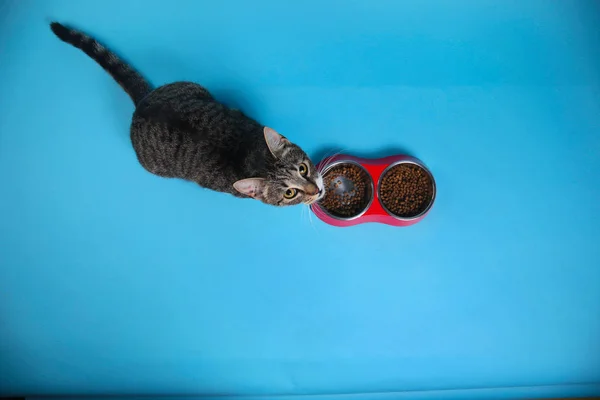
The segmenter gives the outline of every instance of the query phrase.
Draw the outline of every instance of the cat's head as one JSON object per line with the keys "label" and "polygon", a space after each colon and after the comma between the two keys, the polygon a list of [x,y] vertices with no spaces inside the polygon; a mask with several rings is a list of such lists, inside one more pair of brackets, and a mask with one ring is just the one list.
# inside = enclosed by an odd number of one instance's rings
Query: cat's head
{"label": "cat's head", "polygon": [[282,206],[301,204],[311,204],[321,199],[325,193],[322,176],[303,150],[272,129],[264,127],[264,138],[269,149],[276,161],[266,177],[256,177],[245,179],[235,182],[234,187],[238,192],[271,205]]}

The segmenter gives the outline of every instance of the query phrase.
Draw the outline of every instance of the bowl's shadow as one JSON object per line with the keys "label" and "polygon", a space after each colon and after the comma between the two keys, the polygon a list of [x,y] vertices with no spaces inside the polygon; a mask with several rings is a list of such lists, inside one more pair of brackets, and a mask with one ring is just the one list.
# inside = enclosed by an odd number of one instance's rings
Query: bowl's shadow
{"label": "bowl's shadow", "polygon": [[385,147],[374,151],[362,151],[344,150],[340,146],[329,145],[321,148],[314,152],[313,157],[313,161],[317,164],[322,160],[337,154],[345,154],[368,159],[376,159],[396,155],[404,155],[413,156],[413,153],[409,150],[405,148],[396,146]]}

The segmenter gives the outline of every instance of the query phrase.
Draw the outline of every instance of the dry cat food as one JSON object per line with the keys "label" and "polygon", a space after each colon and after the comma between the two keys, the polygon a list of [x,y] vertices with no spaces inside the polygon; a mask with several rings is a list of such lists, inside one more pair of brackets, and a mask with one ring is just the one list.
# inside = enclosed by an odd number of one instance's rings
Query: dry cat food
{"label": "dry cat food", "polygon": [[372,190],[371,179],[368,173],[362,168],[354,164],[348,163],[344,163],[332,167],[325,172],[323,179],[326,192],[325,196],[318,204],[332,216],[340,218],[351,218],[357,216],[366,209],[369,204],[372,197]]}
{"label": "dry cat food", "polygon": [[389,169],[381,179],[379,191],[379,198],[384,207],[390,212],[401,218],[410,218],[415,217],[424,212],[431,202],[434,192],[433,182],[428,172],[419,166],[411,163],[401,163]]}

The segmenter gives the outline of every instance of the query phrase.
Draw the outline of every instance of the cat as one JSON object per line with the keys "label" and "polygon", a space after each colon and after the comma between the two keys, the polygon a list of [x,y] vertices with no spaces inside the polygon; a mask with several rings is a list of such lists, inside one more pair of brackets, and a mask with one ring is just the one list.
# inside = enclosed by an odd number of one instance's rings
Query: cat
{"label": "cat", "polygon": [[59,39],[80,49],[105,69],[133,100],[135,106],[130,129],[130,138],[139,162],[147,171],[162,177],[179,178],[194,182],[202,187],[244,198],[252,198],[273,206],[286,206],[300,204],[311,204],[321,199],[325,193],[322,176],[303,150],[272,129],[261,125],[238,110],[229,108],[219,102],[202,86],[191,82],[175,82],[153,89],[149,82],[114,53],[86,34],[56,22],[52,22],[49,27]]}

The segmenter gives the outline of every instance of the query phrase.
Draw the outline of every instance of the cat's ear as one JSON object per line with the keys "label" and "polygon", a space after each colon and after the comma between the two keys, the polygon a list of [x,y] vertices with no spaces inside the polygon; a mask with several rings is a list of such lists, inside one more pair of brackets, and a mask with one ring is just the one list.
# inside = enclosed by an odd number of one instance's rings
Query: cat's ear
{"label": "cat's ear", "polygon": [[285,147],[290,143],[286,138],[281,135],[271,128],[265,127],[264,130],[264,135],[266,143],[270,151],[275,158],[280,158],[283,156]]}
{"label": "cat's ear", "polygon": [[262,178],[249,178],[247,179],[243,179],[238,181],[233,184],[234,188],[240,193],[253,198],[261,198],[265,187],[265,180]]}

